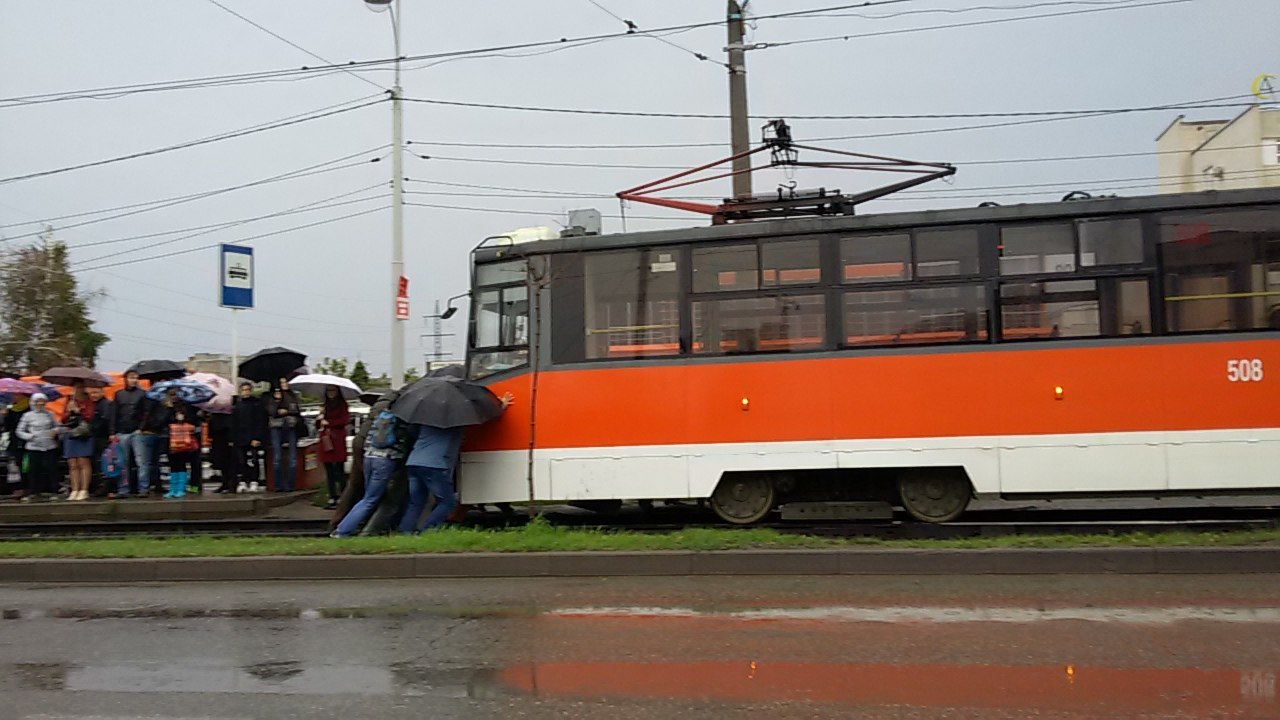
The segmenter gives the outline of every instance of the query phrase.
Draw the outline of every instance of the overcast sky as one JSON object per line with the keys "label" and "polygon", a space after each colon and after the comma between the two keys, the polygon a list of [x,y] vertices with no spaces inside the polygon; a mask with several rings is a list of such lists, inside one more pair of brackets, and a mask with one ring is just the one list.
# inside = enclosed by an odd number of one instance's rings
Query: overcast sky
{"label": "overcast sky", "polygon": [[[243,241],[257,249],[258,307],[240,315],[241,353],[280,343],[309,354],[364,359],[376,373],[388,368],[391,108],[386,102],[321,119],[181,150],[0,185],[0,230],[12,247],[47,219],[237,186],[351,156],[338,169],[62,230],[118,212],[54,220],[55,236],[70,245],[82,286],[104,294],[92,307],[97,327],[114,338],[102,349],[99,367],[119,370],[137,359],[230,351],[230,312],[217,307],[217,243]],[[1280,5],[1276,0],[1200,0],[1080,13],[1151,0],[905,0],[816,18],[762,19],[749,30],[751,42],[780,44],[747,54],[751,113],[763,116],[978,113],[1140,107],[1246,95],[1258,73],[1280,73],[1275,37]],[[454,207],[406,207],[406,258],[413,302],[405,362],[421,365],[431,302],[466,291],[468,251],[486,236],[532,225],[555,225],[567,209],[595,206],[606,214],[605,232],[620,231],[617,202],[607,198],[474,196],[495,191],[441,183],[608,195],[671,172],[638,166],[689,166],[727,154],[726,147],[646,149],[521,149],[429,145],[424,143],[604,144],[727,143],[727,120],[570,115],[406,103],[404,131],[412,152],[438,158],[405,157],[406,189],[406,201]],[[0,1],[0,98],[319,65],[320,61],[206,0]],[[1157,134],[1180,113],[1159,111],[949,132],[906,132],[1013,121],[1008,119],[793,120],[796,138],[881,135],[824,144],[837,148],[959,164],[954,183],[871,204],[863,213],[1055,199],[1072,189],[1146,194],[1156,169],[1154,156],[972,165],[973,161],[1150,152]],[[376,69],[278,81],[0,107],[0,177],[8,178],[151,150],[378,96],[392,82],[389,70]],[[643,34],[520,57],[488,57],[406,63],[404,93],[411,98],[585,109],[723,114],[728,108],[723,26],[668,35],[678,48]],[[402,55],[411,56],[624,31],[623,24],[588,0],[432,2],[405,0]],[[391,57],[391,23],[358,0],[217,0],[223,5],[304,49],[335,62]],[[598,0],[600,5],[645,29],[722,19],[724,2]],[[706,224],[700,216],[638,206],[628,208],[628,230]],[[841,5],[837,0],[751,0],[752,15]],[[865,188],[862,179],[810,170],[797,175],[801,187]],[[447,324],[446,349],[461,354],[462,314]],[[629,166],[589,167],[488,163],[440,157]],[[298,213],[208,231],[192,230],[309,206]],[[1237,108],[1187,110],[1192,118],[1232,117]],[[775,188],[780,175],[760,175],[756,191]],[[907,33],[885,31],[960,24],[984,24]],[[860,37],[792,45],[783,42],[847,35]],[[1060,13],[1079,13],[1013,22],[989,21]],[[727,181],[696,192],[723,196]],[[290,230],[367,210],[364,215]],[[157,260],[152,255],[205,248]],[[958,12],[981,4],[1004,9]]]}

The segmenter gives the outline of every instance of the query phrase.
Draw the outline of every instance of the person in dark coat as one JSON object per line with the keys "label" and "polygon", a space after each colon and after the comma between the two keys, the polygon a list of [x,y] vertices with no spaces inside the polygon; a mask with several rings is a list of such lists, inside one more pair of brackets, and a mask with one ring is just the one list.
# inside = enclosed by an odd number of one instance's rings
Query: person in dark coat
{"label": "person in dark coat", "polygon": [[329,499],[325,509],[335,509],[344,484],[344,467],[347,457],[346,444],[347,432],[351,418],[349,406],[337,387],[329,386],[325,390],[323,411],[319,419],[319,444],[318,459],[325,467],[328,495]]}
{"label": "person in dark coat", "polygon": [[232,442],[232,420],[230,414],[206,412],[206,426],[210,444],[210,458],[213,469],[217,472],[220,484],[214,493],[234,493],[236,486],[236,467],[234,449]]}
{"label": "person in dark coat", "polygon": [[[25,443],[16,433],[16,429],[22,417],[30,408],[29,397],[25,395],[16,395],[3,419],[3,428],[9,439],[7,451],[9,459],[17,466],[19,473],[19,484],[12,494],[16,498],[22,497],[28,484],[28,474],[24,469]],[[5,481],[7,484],[8,476],[6,471]]]}
{"label": "person in dark coat", "polygon": [[104,497],[113,489],[106,486],[103,479],[99,460],[110,443],[111,431],[111,416],[113,403],[104,396],[102,388],[92,387],[87,389],[87,393],[93,408],[90,421],[92,433],[94,453],[91,462],[91,473],[90,494],[95,497]]}
{"label": "person in dark coat", "polygon": [[[151,461],[154,454],[155,441],[144,437],[138,432],[146,409],[151,403],[145,396],[145,392],[138,384],[137,372],[125,372],[125,387],[117,392],[112,403],[110,427],[111,440],[119,443],[123,470],[117,491],[118,497],[129,497],[131,485],[134,493],[145,492],[153,480]],[[134,472],[135,465],[139,470]]]}
{"label": "person in dark coat", "polygon": [[234,402],[230,416],[231,426],[230,435],[236,467],[234,479],[238,491],[242,485],[245,490],[255,489],[260,479],[257,461],[257,456],[267,437],[267,418],[264,403],[252,394],[252,384],[244,381],[239,387],[239,394]]}
{"label": "person in dark coat", "polygon": [[295,393],[290,389],[286,378],[280,378],[266,403],[271,452],[273,490],[277,492],[292,492],[295,486],[296,476],[297,441],[301,433],[301,424],[305,422],[301,415],[300,403]]}

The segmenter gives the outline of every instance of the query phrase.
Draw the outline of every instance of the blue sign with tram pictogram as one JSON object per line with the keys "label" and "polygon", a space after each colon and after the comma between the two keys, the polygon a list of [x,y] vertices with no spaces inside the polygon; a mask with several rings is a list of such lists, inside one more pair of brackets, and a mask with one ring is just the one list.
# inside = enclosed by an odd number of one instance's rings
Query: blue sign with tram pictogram
{"label": "blue sign with tram pictogram", "polygon": [[238,309],[251,309],[253,304],[254,267],[253,258],[253,249],[249,247],[223,244],[220,249],[220,306]]}

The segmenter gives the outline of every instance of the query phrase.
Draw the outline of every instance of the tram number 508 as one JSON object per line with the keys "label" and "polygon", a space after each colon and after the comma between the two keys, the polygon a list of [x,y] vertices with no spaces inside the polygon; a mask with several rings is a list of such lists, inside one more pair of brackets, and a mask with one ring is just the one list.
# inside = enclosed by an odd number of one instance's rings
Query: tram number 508
{"label": "tram number 508", "polygon": [[1261,382],[1264,377],[1263,360],[1255,358],[1256,359],[1233,359],[1227,361],[1227,378],[1229,382]]}

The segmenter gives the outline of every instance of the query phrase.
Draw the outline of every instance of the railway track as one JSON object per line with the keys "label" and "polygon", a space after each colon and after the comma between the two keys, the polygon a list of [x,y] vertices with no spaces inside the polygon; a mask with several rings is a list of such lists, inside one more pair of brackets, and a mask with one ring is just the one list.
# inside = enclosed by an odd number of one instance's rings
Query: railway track
{"label": "railway track", "polygon": [[[932,524],[900,519],[881,521],[770,522],[753,525],[786,533],[838,538],[913,539],[988,538],[1006,536],[1124,534],[1179,531],[1200,532],[1223,532],[1280,527],[1280,511],[1270,508],[1226,508],[1216,507],[1141,511],[1090,510],[981,511],[966,515],[964,522]],[[81,539],[133,537],[225,536],[300,537],[323,536],[328,530],[327,519],[240,518],[236,519],[29,523],[0,524],[0,541],[43,539]],[[674,512],[634,513],[611,516],[582,513],[547,512],[543,516],[555,526],[656,533],[698,528],[730,529],[736,527],[719,521],[710,512],[688,507]],[[471,513],[466,524],[470,527],[489,529],[523,526],[527,521],[526,515],[503,516],[497,513]]]}

